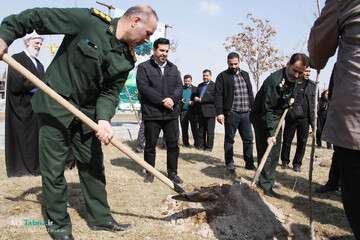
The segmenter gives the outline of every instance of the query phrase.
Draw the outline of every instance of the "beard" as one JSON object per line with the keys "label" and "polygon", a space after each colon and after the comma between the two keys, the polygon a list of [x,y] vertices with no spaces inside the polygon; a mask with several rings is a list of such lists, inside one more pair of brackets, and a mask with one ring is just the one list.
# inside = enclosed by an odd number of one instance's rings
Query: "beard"
{"label": "beard", "polygon": [[40,50],[41,49],[36,49],[32,47],[28,47],[27,49],[31,57],[37,58],[39,54]]}
{"label": "beard", "polygon": [[233,74],[237,74],[239,70],[239,68],[229,68],[230,72]]}
{"label": "beard", "polygon": [[167,57],[165,56],[161,56],[160,55],[159,60],[161,63],[165,63],[167,59]]}

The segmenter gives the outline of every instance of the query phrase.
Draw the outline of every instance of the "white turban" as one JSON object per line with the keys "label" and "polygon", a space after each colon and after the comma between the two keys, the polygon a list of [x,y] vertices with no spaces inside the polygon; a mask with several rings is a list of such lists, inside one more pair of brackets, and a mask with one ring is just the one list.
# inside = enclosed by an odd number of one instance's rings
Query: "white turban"
{"label": "white turban", "polygon": [[34,39],[39,39],[44,40],[44,39],[41,35],[37,34],[34,30],[32,33],[28,34],[26,34],[23,38],[24,43],[26,44],[29,40]]}

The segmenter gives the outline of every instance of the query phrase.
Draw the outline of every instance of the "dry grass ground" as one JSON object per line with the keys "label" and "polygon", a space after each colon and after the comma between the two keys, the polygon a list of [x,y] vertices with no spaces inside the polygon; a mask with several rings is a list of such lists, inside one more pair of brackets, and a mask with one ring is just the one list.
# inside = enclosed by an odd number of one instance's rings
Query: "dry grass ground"
{"label": "dry grass ground", "polygon": [[[165,239],[201,239],[190,232],[176,232],[167,218],[163,216],[164,202],[168,195],[175,194],[157,179],[153,184],[144,184],[142,169],[111,146],[104,147],[108,197],[114,218],[120,222],[132,223],[133,227],[128,231],[121,233],[95,232],[90,230],[85,221],[86,214],[76,169],[66,171],[66,177],[69,187],[69,212],[73,225],[73,233],[76,239],[98,240],[103,239]],[[7,178],[5,173],[4,152],[1,152],[0,161],[0,239],[25,239],[29,240],[50,239],[43,226],[27,226],[23,224],[26,219],[43,220],[40,213],[42,198],[40,177],[33,177]],[[216,135],[214,151],[210,153],[182,147],[179,162],[179,174],[185,182],[200,186],[225,183],[232,184],[232,180],[226,178],[224,173],[223,152],[223,135]],[[310,147],[307,147],[302,173],[295,173],[291,169],[283,170],[278,166],[277,181],[281,187],[277,191],[283,195],[282,200],[265,197],[267,201],[274,205],[291,218],[301,227],[308,224],[308,201],[307,197],[308,185],[308,167]],[[334,194],[314,195],[314,215],[316,232],[320,239],[352,239],[349,227],[344,215],[339,192]],[[237,139],[235,145],[235,157],[237,165],[237,175],[248,179],[252,178],[254,172],[245,170],[242,155],[241,140]],[[317,165],[314,171],[314,186],[317,187],[326,181],[328,173],[328,167],[321,167]],[[156,168],[165,172],[165,150],[158,149],[157,161]],[[330,162],[332,152],[325,149],[317,149],[317,155]],[[127,142],[130,146],[134,144]]]}

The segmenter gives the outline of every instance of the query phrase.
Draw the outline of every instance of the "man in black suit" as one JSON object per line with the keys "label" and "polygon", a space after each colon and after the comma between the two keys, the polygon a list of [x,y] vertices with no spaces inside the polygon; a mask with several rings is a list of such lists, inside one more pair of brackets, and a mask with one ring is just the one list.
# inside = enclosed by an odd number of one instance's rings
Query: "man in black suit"
{"label": "man in black suit", "polygon": [[207,151],[211,152],[213,148],[214,139],[215,119],[216,114],[215,105],[215,83],[211,80],[212,74],[208,68],[203,71],[203,83],[199,84],[196,96],[194,97],[194,101],[198,103],[199,131],[199,147]]}
{"label": "man in black suit", "polygon": [[[9,66],[7,80],[5,122],[5,153],[7,173],[8,177],[27,175],[39,175],[38,137],[39,129],[37,119],[31,105],[31,98],[37,90],[33,84],[14,69]],[[35,75],[41,79],[44,75],[44,67],[37,58],[43,41],[42,37],[34,32],[25,36],[24,38],[25,50],[17,54],[13,55],[13,58]]]}

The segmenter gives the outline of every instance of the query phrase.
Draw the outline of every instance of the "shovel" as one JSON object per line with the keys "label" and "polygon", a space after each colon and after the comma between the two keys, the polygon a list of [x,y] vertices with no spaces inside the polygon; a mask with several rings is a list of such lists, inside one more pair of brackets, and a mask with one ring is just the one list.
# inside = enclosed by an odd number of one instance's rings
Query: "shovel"
{"label": "shovel", "polygon": [[[43,82],[28,70],[21,65],[8,54],[4,54],[2,60],[10,66],[16,70],[22,75],[30,81],[36,86],[61,105],[67,110],[78,118],[84,123],[96,132],[98,129],[98,125],[91,119],[66,100]],[[119,141],[115,139],[111,139],[110,143],[128,157],[133,160],[173,190],[189,201],[205,201],[213,199],[206,194],[199,192],[190,192],[186,193],[184,189],[180,186],[172,181],[157,170],[153,167],[144,161],[135,153],[128,147]]]}
{"label": "shovel", "polygon": [[[253,188],[257,182],[261,172],[272,149],[274,144],[272,141],[267,147],[265,152],[261,160],[260,164],[257,169],[251,185]],[[288,107],[283,113],[276,128],[274,136],[276,138],[279,133],[280,130],[282,125],[285,120],[286,115],[289,109]],[[292,103],[290,99],[290,101],[290,106]]]}

